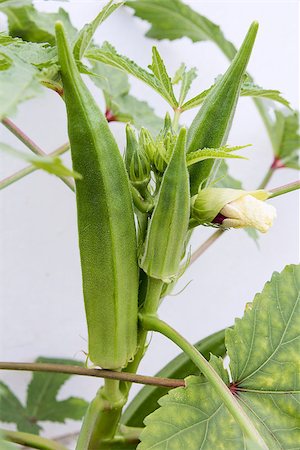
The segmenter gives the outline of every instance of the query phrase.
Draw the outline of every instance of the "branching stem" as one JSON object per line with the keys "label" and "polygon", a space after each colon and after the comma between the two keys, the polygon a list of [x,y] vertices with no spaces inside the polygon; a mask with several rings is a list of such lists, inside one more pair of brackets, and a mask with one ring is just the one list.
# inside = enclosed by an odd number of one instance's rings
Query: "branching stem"
{"label": "branching stem", "polygon": [[37,363],[9,362],[0,362],[0,370],[13,370],[24,371],[62,373],[75,375],[88,376],[114,380],[127,381],[125,382],[159,386],[169,388],[179,387],[184,385],[184,380],[145,376],[132,373],[112,371],[104,369],[88,369],[83,367],[77,366],[59,364]]}
{"label": "branching stem", "polygon": [[26,447],[43,450],[68,450],[64,446],[54,441],[47,439],[43,438],[39,436],[28,433],[14,431],[8,430],[4,430],[0,429],[0,442],[1,444],[1,439],[21,445]]}
{"label": "branching stem", "polygon": [[190,358],[211,384],[222,400],[245,434],[247,436],[260,448],[267,450],[268,448],[263,439],[237,400],[232,394],[226,385],[214,369],[198,350],[174,329],[164,321],[160,320],[157,316],[151,315],[140,315],[140,319],[143,327],[149,331],[155,331],[161,333],[181,348]]}
{"label": "branching stem", "polygon": [[269,197],[270,198],[274,198],[281,195],[300,189],[300,182],[299,180],[276,188],[275,188],[268,191],[272,193],[271,194]]}
{"label": "branching stem", "polygon": [[[33,165],[29,165],[29,166],[4,179],[0,182],[0,190],[3,189],[17,181],[18,181],[27,175],[38,170],[38,168],[37,167]],[[70,149],[69,143],[66,143],[48,155],[46,156],[53,156],[51,157],[60,156]]]}
{"label": "branching stem", "polygon": [[[16,125],[15,125],[10,119],[6,118],[2,120],[2,124],[12,133],[24,144],[35,154],[41,156],[47,156],[47,154],[30,138]],[[72,179],[68,177],[62,176],[63,177],[59,177],[72,191],[76,191],[75,190],[74,184]]]}

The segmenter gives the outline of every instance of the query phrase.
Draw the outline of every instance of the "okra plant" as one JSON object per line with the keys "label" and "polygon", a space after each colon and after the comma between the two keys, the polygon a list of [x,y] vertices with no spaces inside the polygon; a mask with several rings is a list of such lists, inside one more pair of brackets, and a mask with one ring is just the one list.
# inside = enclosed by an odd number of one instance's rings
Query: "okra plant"
{"label": "okra plant", "polygon": [[[263,289],[245,309],[244,316],[227,329],[219,331],[193,345],[159,316],[159,306],[173,290],[178,280],[194,261],[227,230],[243,227],[251,235],[268,232],[276,216],[276,209],[267,200],[300,188],[298,181],[270,190],[267,185],[274,171],[284,167],[299,169],[297,152],[299,148],[298,115],[278,91],[259,87],[246,71],[258,31],[258,22],[251,23],[238,50],[224,36],[219,27],[178,0],[133,0],[106,4],[92,22],[77,30],[62,7],[57,13],[38,12],[31,0],[1,0],[0,12],[7,16],[8,29],[0,33],[0,113],[2,124],[35,154],[23,153],[3,143],[0,149],[30,162],[29,166],[0,182],[1,190],[40,168],[61,179],[76,195],[78,238],[88,339],[85,361],[40,357],[33,363],[1,362],[0,369],[33,371],[24,406],[4,382],[0,382],[0,421],[16,424],[17,431],[1,429],[1,449],[13,449],[20,445],[31,448],[54,450],[67,449],[61,443],[39,436],[42,421],[82,420],[75,450],[122,449],[156,450],[199,449],[297,449],[300,441],[299,394],[300,268],[296,265],[287,265],[281,273],[274,273]],[[151,64],[146,70],[121,54],[109,43],[95,43],[94,34],[116,9],[126,7],[151,24],[149,38],[174,40],[185,36],[195,41],[210,40],[217,44],[229,61],[227,70],[206,90],[187,100],[190,87],[196,76],[195,69],[187,70],[183,63],[171,78],[157,47],[153,47]],[[274,150],[274,161],[260,186],[247,191],[228,174],[227,159],[242,158],[243,145],[229,146],[227,140],[240,95],[252,97],[266,127]],[[18,104],[39,93],[41,86],[55,91],[65,105],[69,142],[47,156],[12,120]],[[139,376],[139,365],[148,347],[150,332],[158,332],[175,343],[183,352],[154,376]],[[175,114],[159,118],[146,103],[133,97],[129,91],[118,92],[118,84],[127,83],[128,74],[143,81],[161,96]],[[78,397],[59,401],[56,394],[67,379],[75,374],[103,378],[104,382],[90,403]],[[193,231],[204,227],[214,228],[212,236],[194,254],[189,251]],[[123,122],[127,148],[120,150],[109,124],[113,121]],[[102,110],[86,84],[87,76],[102,90],[107,110]],[[128,405],[128,398],[133,382],[145,385]],[[60,155],[70,149],[73,169],[63,165]],[[184,111],[195,109],[194,118],[188,127],[184,122]],[[223,364],[226,354],[229,358],[229,368]]]}

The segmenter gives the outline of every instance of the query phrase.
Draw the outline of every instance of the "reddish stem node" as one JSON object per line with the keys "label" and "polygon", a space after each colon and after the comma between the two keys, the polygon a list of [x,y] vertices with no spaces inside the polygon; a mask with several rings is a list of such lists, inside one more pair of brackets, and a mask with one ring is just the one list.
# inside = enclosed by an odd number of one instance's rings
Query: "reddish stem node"
{"label": "reddish stem node", "polygon": [[105,116],[108,122],[117,121],[117,118],[110,109],[107,109],[105,113]]}
{"label": "reddish stem node", "polygon": [[231,382],[229,386],[229,388],[231,392],[234,396],[237,396],[238,394],[238,383],[236,382]]}
{"label": "reddish stem node", "polygon": [[275,157],[273,162],[271,166],[271,169],[276,170],[274,169],[284,168],[285,166],[281,160],[279,159],[281,158]]}

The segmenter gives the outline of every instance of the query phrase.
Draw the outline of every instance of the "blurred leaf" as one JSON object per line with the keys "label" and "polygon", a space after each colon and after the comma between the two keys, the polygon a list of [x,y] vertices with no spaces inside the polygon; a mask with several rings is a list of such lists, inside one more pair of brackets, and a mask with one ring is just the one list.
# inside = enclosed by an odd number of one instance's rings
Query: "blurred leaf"
{"label": "blurred leaf", "polygon": [[14,38],[4,33],[0,33],[0,46],[1,52],[8,52],[15,57],[19,58],[25,63],[30,64],[39,68],[48,67],[56,58],[56,50],[47,43],[38,43],[26,42],[19,38]]}
{"label": "blurred leaf", "polygon": [[[57,401],[56,398],[60,390],[64,384],[71,376],[70,374],[45,373],[41,372],[34,372],[30,383],[28,386],[26,406],[28,414],[36,418],[37,421],[43,421],[47,420],[51,421],[64,423],[67,418],[75,420],[80,420],[83,416],[88,405],[86,401],[80,398],[71,397],[65,400]],[[74,360],[59,359],[39,357],[36,361],[38,363],[45,363],[66,364],[82,366],[82,363]]]}
{"label": "blurred leaf", "polygon": [[[32,377],[27,390],[27,395],[26,406],[23,406],[9,388],[2,382],[0,382],[0,421],[4,422],[15,423],[18,430],[31,433],[38,434],[41,429],[39,422],[46,421],[50,421],[64,423],[66,419],[81,420],[88,406],[88,402],[78,397],[70,397],[64,400],[58,401],[56,398],[64,383],[73,375],[47,372],[33,372]],[[74,360],[38,357],[36,363],[42,363],[67,364],[71,365],[82,366],[81,362]]]}
{"label": "blurred leaf", "polygon": [[162,127],[163,125],[163,120],[155,114],[153,108],[149,106],[147,102],[140,100],[133,96],[129,94],[123,96],[117,97],[112,105],[112,111],[118,121],[131,122],[134,124],[137,129],[144,127],[148,129],[153,135],[157,135]]}
{"label": "blurred leaf", "polygon": [[130,85],[128,79],[128,75],[124,72],[120,70],[100,62],[96,61],[92,61],[93,65],[92,66],[91,71],[97,75],[100,75],[100,77],[91,78],[95,85],[97,86],[105,92],[106,99],[109,104],[113,99],[113,98],[128,94],[130,89]]}
{"label": "blurred leaf", "polygon": [[19,37],[26,41],[40,43],[48,43],[51,45],[55,45],[55,33],[54,26],[56,21],[61,21],[64,25],[70,39],[74,39],[78,31],[71,24],[68,13],[60,7],[57,13],[47,13],[38,11],[33,5],[32,2],[17,2],[4,2],[3,6],[0,3],[0,9],[7,15],[9,28],[9,34],[13,37]]}
{"label": "blurred leaf", "polygon": [[28,416],[26,409],[6,384],[0,381],[0,421],[6,423],[15,423],[19,431],[28,432],[38,434],[40,429],[36,422],[32,417]]}
{"label": "blurred leaf", "polygon": [[193,81],[197,76],[197,69],[194,67],[187,71],[185,70],[182,76],[181,86],[180,90],[179,99],[179,106],[183,106],[182,105],[191,87],[191,85]]}
{"label": "blurred leaf", "polygon": [[238,180],[233,177],[229,174],[229,171],[228,166],[224,160],[220,163],[216,178],[217,180],[215,184],[214,182],[214,187],[224,188],[243,189],[241,181]]}
{"label": "blurred leaf", "polygon": [[158,39],[168,39],[172,40],[184,37],[190,38],[193,42],[207,40],[212,40],[220,47],[228,58],[232,59],[236,51],[232,43],[225,38],[219,26],[218,26],[203,16],[194,11],[187,5],[178,0],[136,0],[132,1],[127,1],[126,5],[134,9],[136,16],[148,21],[152,26],[146,35],[151,38]]}
{"label": "blurred leaf", "polygon": [[162,119],[157,116],[152,108],[144,101],[140,100],[129,94],[130,86],[128,80],[128,76],[125,72],[100,62],[93,61],[92,72],[101,76],[100,78],[92,77],[94,83],[103,90],[106,103],[106,107],[115,120],[126,122],[131,122],[138,129],[142,126],[144,126],[150,130],[153,134],[157,134],[161,128],[163,123]]}
{"label": "blurred leaf", "polygon": [[27,154],[15,149],[8,145],[0,142],[0,150],[7,152],[14,156],[23,160],[29,162],[37,168],[44,170],[49,173],[58,176],[62,177],[63,176],[77,178],[81,178],[81,175],[75,172],[63,165],[62,161],[59,157],[55,156],[39,156],[32,154]]}
{"label": "blurred leaf", "polygon": [[297,169],[299,170],[300,166],[299,161],[300,135],[299,134],[299,114],[295,111],[290,112],[284,111],[275,111],[275,120],[272,131],[272,139],[275,155],[285,167]]}
{"label": "blurred leaf", "polygon": [[241,90],[241,95],[244,96],[258,97],[268,99],[282,104],[288,108],[290,108],[290,105],[288,101],[282,97],[280,91],[277,90],[265,89],[249,81],[247,81],[243,83]]}
{"label": "blurred leaf", "polygon": [[1,63],[2,69],[0,72],[0,120],[9,115],[15,114],[18,104],[33,97],[41,92],[41,87],[37,79],[37,72],[31,65],[26,63],[4,47],[0,47]]}
{"label": "blurred leaf", "polygon": [[[300,439],[299,418],[299,401],[300,379],[297,375],[299,366],[300,288],[300,266],[289,265],[280,274],[275,272],[260,294],[257,294],[250,308],[246,309],[244,317],[236,320],[234,327],[226,331],[225,341],[230,359],[230,371],[233,380],[230,384],[228,372],[223,368],[223,360],[212,355],[210,362],[219,375],[228,386],[233,394],[253,423],[269,449],[276,450],[297,448]],[[141,436],[140,450],[175,448],[194,450],[211,449],[251,450],[256,447],[246,439],[242,431],[214,389],[204,376],[186,378],[186,387],[172,390],[159,400],[161,407],[145,419],[146,427]]]}

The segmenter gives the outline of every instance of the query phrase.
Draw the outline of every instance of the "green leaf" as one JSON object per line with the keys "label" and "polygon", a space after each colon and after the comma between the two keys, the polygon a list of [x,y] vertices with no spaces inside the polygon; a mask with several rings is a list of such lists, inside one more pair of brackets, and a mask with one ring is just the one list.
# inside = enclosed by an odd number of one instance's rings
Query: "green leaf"
{"label": "green leaf", "polygon": [[56,58],[56,50],[47,43],[39,43],[26,42],[19,38],[14,38],[4,33],[0,33],[0,46],[1,52],[8,53],[12,56],[21,59],[25,63],[41,68],[47,67],[53,63]]}
{"label": "green leaf", "polygon": [[35,419],[28,417],[26,409],[6,384],[0,381],[0,421],[6,423],[15,423],[19,431],[29,432],[37,434],[39,432],[40,428],[36,423]]}
{"label": "green leaf", "polygon": [[191,85],[193,81],[197,76],[197,70],[194,66],[194,68],[192,68],[188,71],[184,71],[183,76],[182,74],[182,79],[179,97],[179,105],[180,107],[183,103],[191,87]]}
{"label": "green leaf", "polygon": [[3,7],[0,3],[0,9],[8,16],[9,34],[13,37],[19,37],[26,41],[40,43],[48,43],[51,45],[55,45],[55,37],[54,26],[56,21],[62,21],[69,36],[73,41],[78,31],[73,26],[70,21],[68,13],[60,7],[57,13],[46,13],[38,11],[30,2],[16,2],[4,2]]}
{"label": "green leaf", "polygon": [[178,0],[137,0],[133,1],[127,1],[126,5],[134,9],[136,16],[147,21],[152,25],[146,36],[156,39],[168,39],[172,40],[184,37],[190,38],[193,42],[207,40],[212,40],[217,44],[230,59],[232,59],[236,51],[232,43],[225,38],[219,26],[218,26],[203,16],[194,11],[187,5]]}
{"label": "green leaf", "polygon": [[285,167],[300,169],[299,160],[300,136],[299,133],[299,114],[297,111],[289,112],[276,110],[275,113],[275,122],[272,129],[272,138],[275,156]]}
{"label": "green leaf", "polygon": [[[128,426],[135,427],[144,427],[143,421],[145,417],[154,411],[159,407],[158,401],[166,392],[166,388],[154,386],[144,386],[127,407],[122,417],[122,423]],[[193,374],[195,375],[199,375],[199,371],[194,364],[185,353],[181,353],[154,376],[170,378],[177,378],[181,379]],[[219,356],[225,356],[225,342],[224,344],[225,331],[222,330],[196,343],[195,346],[203,355],[208,360],[211,352]]]}
{"label": "green leaf", "polygon": [[4,151],[11,154],[11,155],[29,162],[37,168],[42,169],[46,171],[51,174],[58,176],[69,176],[75,178],[81,178],[81,175],[77,173],[63,165],[62,161],[59,157],[55,156],[39,156],[35,155],[27,154],[15,149],[8,145],[4,143],[0,143],[0,150]]}
{"label": "green leaf", "polygon": [[[59,401],[55,400],[63,384],[72,376],[68,374],[47,373],[39,372],[34,372],[30,383],[28,387],[26,404],[27,414],[36,418],[37,421],[51,421],[64,423],[67,418],[75,420],[80,420],[83,416],[88,405],[86,401],[80,398],[71,397],[65,400]],[[74,360],[46,358],[40,357],[35,361],[38,363],[45,363],[68,364],[80,366],[83,364]]]}
{"label": "green leaf", "polygon": [[[300,314],[299,304],[300,292],[300,266],[290,265],[285,268],[282,273],[274,273],[271,281],[266,284],[261,294],[257,294],[252,304],[247,308],[243,318],[237,320],[233,329],[227,330],[225,340],[230,360],[230,370],[233,381],[229,384],[229,377],[221,360],[212,355],[211,364],[229,387],[262,436],[268,448],[273,450],[296,449],[300,440],[299,423],[299,402],[300,380],[297,375],[299,366]],[[186,379],[186,387],[174,389],[159,401],[161,408],[146,418],[146,427],[141,436],[141,443],[138,450],[148,450],[153,447],[158,450],[187,448],[191,450],[229,449],[234,450],[253,449],[252,443],[245,439],[241,430],[210,384],[203,376],[197,377],[192,376]]]}
{"label": "green leaf", "polygon": [[92,47],[84,54],[87,58],[93,61],[99,61],[123,71],[139,79],[144,82],[151,87],[163,97],[169,104],[173,105],[174,101],[172,97],[166,90],[160,79],[159,79],[151,73],[137,65],[136,63],[125,56],[118,54],[114,47],[106,41],[101,48]]}
{"label": "green leaf", "polygon": [[[250,96],[255,98],[259,98],[271,100],[282,104],[288,108],[290,108],[290,105],[288,101],[282,97],[280,91],[276,90],[265,89],[249,81],[245,81],[242,86],[240,93],[241,96]],[[186,111],[202,104],[207,96],[215,85],[214,83],[211,87],[205,90],[185,103],[181,107],[182,111]]]}
{"label": "green leaf", "polygon": [[275,101],[282,104],[288,108],[290,108],[290,105],[288,101],[282,97],[280,91],[271,89],[265,89],[249,81],[245,81],[241,89],[241,95],[243,96],[247,96],[264,98]]}
{"label": "green leaf", "polygon": [[9,115],[15,114],[18,104],[35,96],[41,92],[41,88],[36,75],[36,70],[31,66],[18,57],[14,55],[8,50],[3,47],[0,47],[1,51],[1,61],[2,69],[0,72],[0,120]]}
{"label": "green leaf", "polygon": [[152,52],[152,63],[149,67],[157,79],[165,92],[165,98],[169,97],[169,102],[171,106],[176,107],[179,105],[175,97],[171,80],[167,72],[163,61],[156,47],[153,47]]}
{"label": "green leaf", "polygon": [[128,79],[128,75],[123,71],[107,65],[103,63],[96,61],[92,61],[92,66],[91,71],[97,75],[100,75],[100,77],[91,77],[91,78],[95,85],[99,87],[103,91],[105,95],[105,99],[107,103],[107,107],[109,107],[112,100],[120,96],[128,94],[130,89],[130,85]]}
{"label": "green leaf", "polygon": [[229,158],[248,159],[242,156],[232,154],[231,152],[242,149],[248,147],[248,145],[243,146],[237,146],[233,147],[223,146],[219,148],[205,148],[192,152],[188,153],[186,157],[187,165],[188,166],[192,165],[200,161],[208,159],[222,159]]}
{"label": "green leaf", "polygon": [[81,29],[77,38],[75,42],[73,50],[74,56],[76,60],[81,60],[86,50],[89,46],[96,31],[100,24],[104,21],[117,9],[125,3],[123,2],[113,4],[113,0],[110,0],[95,18],[93,21],[87,24]]}
{"label": "green leaf", "polygon": [[42,92],[40,83],[51,83],[57,76],[57,67],[55,63],[56,57],[56,50],[47,44],[40,44],[23,41],[21,38],[13,38],[3,33],[0,33],[0,117],[2,118],[14,113],[19,103],[33,97]]}

